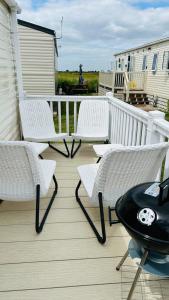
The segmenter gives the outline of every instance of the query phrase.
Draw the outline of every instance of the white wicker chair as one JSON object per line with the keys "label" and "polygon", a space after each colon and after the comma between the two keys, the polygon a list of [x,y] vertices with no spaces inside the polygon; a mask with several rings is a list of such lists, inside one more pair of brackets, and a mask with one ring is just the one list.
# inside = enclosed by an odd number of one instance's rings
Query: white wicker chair
{"label": "white wicker chair", "polygon": [[[116,202],[127,190],[136,185],[145,182],[149,182],[155,180],[163,160],[169,147],[169,143],[158,143],[160,144],[131,147],[120,147],[118,150],[117,147],[109,149],[98,164],[83,165],[78,167],[78,172],[80,176],[80,180],[75,191],[76,198],[95,234],[99,242],[103,244],[106,240],[106,235],[104,217],[103,206],[108,207],[109,213],[109,219],[110,225],[119,222],[116,220],[112,221],[111,216],[111,211],[114,210]],[[101,228],[101,235],[99,233],[82,203],[78,194],[81,183],[82,182],[89,197],[89,201],[94,205],[99,205],[100,210]]]}
{"label": "white wicker chair", "polygon": [[42,153],[43,152],[48,148],[48,144],[44,143],[37,143],[31,142],[31,143],[34,148],[34,149],[41,158],[43,157],[41,155]]}
{"label": "white wicker chair", "polygon": [[[49,146],[50,147],[54,150],[58,152],[66,157],[69,157],[69,150],[65,139],[68,135],[67,133],[63,133],[57,134],[55,130],[53,119],[53,116],[51,110],[47,101],[39,100],[24,100],[19,103],[22,128],[24,138],[26,141],[37,142],[48,142]],[[66,149],[66,154],[61,151],[52,145],[51,144],[50,142],[56,142],[62,138]]]}
{"label": "white wicker chair", "polygon": [[[56,179],[54,175],[56,164],[56,162],[51,160],[42,160],[38,158],[38,155],[34,148],[32,144],[28,142],[0,142],[0,199],[4,200],[13,201],[25,201],[36,200],[36,213],[35,224],[36,232],[40,233],[42,230],[50,209],[55,198],[58,188]],[[53,178],[55,184],[55,188],[53,194],[40,224],[39,220],[40,202],[41,197],[45,197],[47,195],[52,178]]]}
{"label": "white wicker chair", "polygon": [[[108,140],[109,115],[109,106],[107,102],[106,101],[96,100],[85,100],[81,102],[79,111],[77,128],[77,132],[71,134],[73,138],[71,153],[71,157],[72,159],[80,147],[81,145],[81,140],[85,141],[102,141],[107,142]],[[79,143],[76,149],[74,151],[74,146],[76,138],[77,140],[78,138],[79,142]]]}

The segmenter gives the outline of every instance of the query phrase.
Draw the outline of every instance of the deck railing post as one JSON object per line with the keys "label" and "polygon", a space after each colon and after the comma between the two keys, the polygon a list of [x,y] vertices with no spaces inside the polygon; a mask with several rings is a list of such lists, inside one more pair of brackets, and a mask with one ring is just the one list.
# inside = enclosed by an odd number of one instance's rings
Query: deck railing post
{"label": "deck railing post", "polygon": [[154,124],[154,120],[159,119],[164,120],[165,116],[166,115],[162,112],[158,111],[151,111],[147,114],[149,114],[148,126],[147,127],[146,144],[153,144],[158,143],[163,141],[161,136],[159,132],[155,131]]}
{"label": "deck railing post", "polygon": [[[158,132],[155,130],[154,121],[155,120],[159,119],[164,120],[165,116],[166,115],[162,112],[158,111],[153,111],[149,112],[149,117],[147,129],[147,133],[146,144],[152,144],[159,143],[164,141],[164,137]],[[161,166],[158,172],[156,179],[156,181],[160,181],[161,177],[161,174],[162,166]]]}
{"label": "deck railing post", "polygon": [[112,122],[112,118],[111,109],[110,99],[113,98],[113,93],[112,92],[108,92],[107,91],[106,96],[108,100],[109,106],[109,142],[111,142],[111,129],[112,125],[111,127]]}
{"label": "deck railing post", "polygon": [[114,96],[115,84],[115,72],[113,70],[112,75],[112,93]]}

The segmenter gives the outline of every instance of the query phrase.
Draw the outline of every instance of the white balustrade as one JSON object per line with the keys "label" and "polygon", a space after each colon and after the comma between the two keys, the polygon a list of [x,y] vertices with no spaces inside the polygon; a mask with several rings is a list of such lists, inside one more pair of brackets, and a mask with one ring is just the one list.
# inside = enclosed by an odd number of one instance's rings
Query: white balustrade
{"label": "white balustrade", "polygon": [[[106,96],[39,96],[35,95],[29,96],[25,96],[25,99],[30,100],[41,100],[48,101],[57,112],[58,131],[62,133],[63,122],[65,122],[67,132],[70,133],[70,125],[73,126],[73,131],[76,131],[78,115],[78,107],[81,101],[96,100],[104,101],[108,101],[110,110],[109,111],[109,139],[111,143],[115,143],[122,144],[126,146],[132,146],[150,144],[154,143],[158,143],[169,139],[169,122],[164,120],[164,113],[157,111],[146,112],[133,106],[126,103],[114,97],[112,93],[107,93]],[[169,151],[167,155],[164,168],[164,178],[169,177]],[[71,121],[73,116],[73,122]],[[158,177],[160,177],[160,172]]]}
{"label": "white balustrade", "polygon": [[[147,72],[140,71],[134,72],[127,72],[119,71],[116,71],[112,72],[100,72],[99,75],[99,84],[109,88],[112,88],[112,91],[114,91],[114,89],[121,89],[125,91],[129,89],[130,90],[140,90],[145,91],[146,89],[147,76]],[[128,86],[126,88],[126,82]],[[127,79],[126,81],[126,77],[127,75]]]}

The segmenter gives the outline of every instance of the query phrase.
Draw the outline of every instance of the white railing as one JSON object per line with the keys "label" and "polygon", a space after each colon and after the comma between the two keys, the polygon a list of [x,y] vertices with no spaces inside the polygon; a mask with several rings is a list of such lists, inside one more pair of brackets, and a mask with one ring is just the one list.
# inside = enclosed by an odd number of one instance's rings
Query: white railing
{"label": "white railing", "polygon": [[[70,133],[70,131],[75,132],[77,127],[78,111],[79,103],[82,101],[94,100],[96,99],[100,101],[108,101],[110,109],[109,135],[109,139],[111,143],[115,143],[122,144],[126,146],[132,146],[149,144],[158,143],[165,140],[168,140],[169,136],[169,122],[164,120],[164,113],[157,111],[146,112],[133,106],[121,101],[113,96],[111,92],[104,96],[39,96],[35,95],[31,96],[25,96],[25,99],[30,100],[41,100],[48,101],[57,113],[58,130],[61,134],[63,122],[66,127],[66,132]],[[164,177],[169,176],[169,152],[166,158],[164,169]],[[71,125],[72,130],[69,129]]]}
{"label": "white railing", "polygon": [[110,139],[112,143],[119,143],[127,146],[128,145],[133,145],[133,146],[146,144],[147,132],[148,121],[149,117],[149,113],[139,109],[110,96],[109,100],[110,110],[110,124],[109,131]]}
{"label": "white railing", "polygon": [[129,90],[141,90],[145,91],[146,86],[147,74],[146,72],[126,72],[128,73],[129,85]]}
{"label": "white railing", "polygon": [[113,72],[100,72],[99,75],[99,84],[100,84],[106,87],[111,88],[114,92],[114,89],[120,89],[125,91],[126,89],[126,77],[127,75],[128,83],[127,90],[139,90],[144,91],[146,90],[147,74],[147,73],[142,71],[138,72],[130,72],[117,71]]}
{"label": "white railing", "polygon": [[[56,112],[58,125],[58,130],[60,134],[62,131],[63,124],[66,125],[66,132],[70,133],[70,127],[73,116],[73,132],[76,132],[77,125],[78,107],[81,101],[88,100],[92,100],[99,99],[97,100],[107,101],[107,97],[105,96],[48,96],[36,95],[33,95],[29,96],[25,96],[25,99],[30,100],[42,100],[50,102],[50,106],[54,113]],[[70,118],[71,115],[71,120]],[[66,121],[65,119],[66,116]]]}
{"label": "white railing", "polygon": [[[162,120],[158,119],[154,119],[153,126],[152,124],[154,135],[154,137],[152,141],[150,142],[159,142],[168,141],[169,139],[169,122],[163,119]],[[169,150],[166,156],[164,170],[164,179],[168,178],[169,176]]]}
{"label": "white railing", "polygon": [[99,72],[99,84],[107,87],[111,89],[112,89],[113,83],[113,73],[111,72]]}
{"label": "white railing", "polygon": [[125,83],[124,84],[125,78],[124,79],[125,72],[114,72],[114,74],[113,74],[115,78],[114,81],[114,88],[123,89],[124,89]]}

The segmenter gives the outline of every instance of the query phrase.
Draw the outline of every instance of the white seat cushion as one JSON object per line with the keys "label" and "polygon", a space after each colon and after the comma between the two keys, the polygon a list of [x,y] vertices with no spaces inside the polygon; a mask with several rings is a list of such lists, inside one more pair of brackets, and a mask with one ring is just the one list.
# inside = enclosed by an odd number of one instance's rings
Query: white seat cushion
{"label": "white seat cushion", "polygon": [[74,138],[77,138],[82,140],[91,141],[104,141],[108,139],[108,136],[105,136],[98,133],[92,134],[87,133],[85,134],[86,133],[81,134],[83,133],[79,134],[77,133],[73,133],[70,135]]}
{"label": "white seat cushion", "polygon": [[31,142],[31,145],[33,145],[34,149],[38,155],[45,151],[48,147],[49,147],[47,143],[37,143]]}
{"label": "white seat cushion", "polygon": [[89,197],[90,199],[92,196],[92,194],[95,180],[99,165],[100,164],[90,164],[88,165],[83,165],[78,167],[77,169],[80,176],[82,182]]}
{"label": "white seat cushion", "polygon": [[122,144],[105,144],[103,145],[93,145],[93,148],[97,156],[102,157],[108,150],[112,149],[116,149],[116,148],[118,149],[125,146],[121,145]]}
{"label": "white seat cushion", "polygon": [[45,135],[41,136],[39,134],[36,138],[36,136],[25,136],[24,139],[28,141],[43,142],[53,142],[65,139],[68,135],[67,133],[60,133],[58,134],[49,135]]}
{"label": "white seat cushion", "polygon": [[43,176],[44,180],[44,186],[41,187],[41,195],[42,197],[46,196],[46,195],[48,192],[48,190],[50,186],[51,181],[55,171],[56,166],[56,162],[52,160],[39,160],[39,164],[40,163]]}

